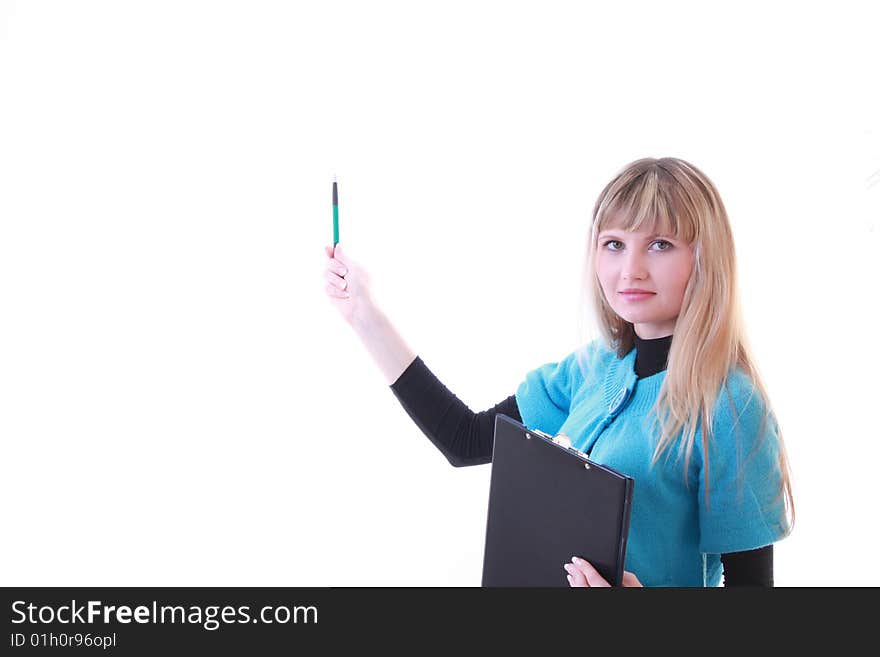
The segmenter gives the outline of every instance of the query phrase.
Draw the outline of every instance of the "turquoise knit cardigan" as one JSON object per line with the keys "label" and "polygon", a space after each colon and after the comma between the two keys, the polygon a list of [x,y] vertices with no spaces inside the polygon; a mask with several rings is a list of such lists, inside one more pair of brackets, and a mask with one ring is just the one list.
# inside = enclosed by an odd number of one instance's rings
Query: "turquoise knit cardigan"
{"label": "turquoise knit cardigan", "polygon": [[713,413],[713,437],[709,447],[708,471],[709,503],[706,507],[702,429],[698,427],[685,477],[684,455],[679,453],[677,442],[651,467],[651,459],[658,440],[658,429],[651,427],[652,409],[667,371],[638,379],[634,370],[636,348],[622,358],[597,339],[567,356],[562,361],[547,363],[527,373],[515,396],[525,426],[552,434],[565,433],[572,441],[572,446],[588,454],[592,460],[634,477],[635,485],[625,569],[634,573],[645,586],[720,586],[722,573],[721,554],[759,548],[782,539],[790,532],[780,491],[778,426],[772,414],[761,423],[766,407],[748,376],[739,368],[733,370],[720,390]]}

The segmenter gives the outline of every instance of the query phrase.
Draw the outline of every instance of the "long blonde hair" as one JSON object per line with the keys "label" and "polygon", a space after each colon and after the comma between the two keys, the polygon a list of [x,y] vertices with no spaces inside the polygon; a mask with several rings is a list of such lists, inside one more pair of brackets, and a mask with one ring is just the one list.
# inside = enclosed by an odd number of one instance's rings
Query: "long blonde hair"
{"label": "long blonde hair", "polygon": [[[684,452],[685,483],[697,427],[702,426],[706,503],[709,507],[709,445],[712,439],[712,414],[722,385],[726,386],[731,369],[738,365],[753,384],[765,410],[760,431],[762,435],[768,418],[775,415],[746,339],[738,294],[734,241],[726,211],[716,187],[696,166],[677,158],[642,158],[625,166],[602,190],[594,206],[587,253],[583,302],[591,303],[600,332],[606,343],[622,358],[634,347],[634,326],[616,314],[605,298],[598,279],[595,264],[599,233],[608,228],[659,231],[691,244],[694,253],[693,268],[684,295],[681,310],[676,321],[667,364],[667,372],[652,411],[655,423],[660,424],[660,437],[651,462],[652,466],[678,439],[679,433],[685,437],[679,443],[679,453]],[[780,430],[775,422],[779,439],[779,465],[782,475],[777,500],[784,495],[785,507],[790,516],[789,533],[793,527],[795,517],[789,462]]]}

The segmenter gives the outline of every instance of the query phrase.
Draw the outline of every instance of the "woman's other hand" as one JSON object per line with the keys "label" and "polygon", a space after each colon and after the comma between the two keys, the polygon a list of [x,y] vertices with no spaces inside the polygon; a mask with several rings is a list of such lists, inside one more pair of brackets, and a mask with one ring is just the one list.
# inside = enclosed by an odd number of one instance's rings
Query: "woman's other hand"
{"label": "woman's other hand", "polygon": [[[589,562],[578,557],[573,557],[572,561],[563,565],[568,574],[567,576],[571,587],[609,587],[611,586],[598,572]],[[633,572],[624,571],[622,586],[627,587],[641,587],[643,586]]]}

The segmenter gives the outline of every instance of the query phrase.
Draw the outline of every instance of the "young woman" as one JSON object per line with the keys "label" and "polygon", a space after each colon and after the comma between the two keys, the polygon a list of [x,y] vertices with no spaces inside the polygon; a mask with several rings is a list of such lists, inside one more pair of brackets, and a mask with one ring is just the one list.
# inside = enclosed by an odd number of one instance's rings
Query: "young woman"
{"label": "young woman", "polygon": [[[487,411],[474,413],[444,386],[407,345],[371,297],[367,272],[339,247],[327,247],[326,293],[377,362],[396,397],[418,426],[455,467],[491,462],[495,415],[500,412],[551,435],[563,434],[592,459],[634,477],[636,484],[628,542],[624,586],[718,586],[723,577],[724,585],[773,585],[773,543],[789,535],[795,520],[788,463],[782,435],[747,344],[739,309],[734,242],[724,205],[713,183],[698,168],[678,158],[644,158],[627,165],[602,189],[593,211],[584,281],[602,335],[562,359],[528,372],[514,394]],[[559,568],[572,586],[609,586],[590,564],[577,557]]]}

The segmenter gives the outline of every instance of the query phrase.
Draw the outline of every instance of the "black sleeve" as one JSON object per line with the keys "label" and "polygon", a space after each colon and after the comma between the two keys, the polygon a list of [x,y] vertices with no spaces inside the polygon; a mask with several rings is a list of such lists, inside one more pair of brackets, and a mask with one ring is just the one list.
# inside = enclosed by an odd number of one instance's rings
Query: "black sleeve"
{"label": "black sleeve", "polygon": [[493,449],[495,416],[500,413],[522,422],[514,394],[492,408],[476,414],[441,383],[418,356],[390,387],[390,388],[410,417],[453,466],[458,467],[491,463]]}
{"label": "black sleeve", "polygon": [[720,558],[723,565],[724,581],[724,587],[745,586],[773,587],[773,544],[758,549],[726,554],[722,554]]}

